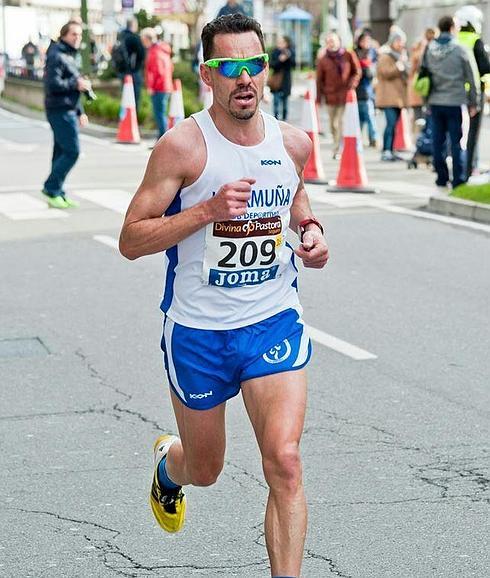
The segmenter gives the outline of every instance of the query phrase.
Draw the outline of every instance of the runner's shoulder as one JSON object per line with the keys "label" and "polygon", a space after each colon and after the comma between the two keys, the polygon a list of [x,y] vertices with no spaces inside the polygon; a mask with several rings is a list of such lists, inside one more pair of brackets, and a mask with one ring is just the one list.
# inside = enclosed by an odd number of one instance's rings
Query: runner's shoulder
{"label": "runner's shoulder", "polygon": [[312,141],[306,132],[285,122],[280,121],[279,124],[286,150],[293,160],[296,165],[302,169],[306,163],[310,155],[312,148]]}
{"label": "runner's shoulder", "polygon": [[206,159],[206,148],[203,136],[196,122],[191,118],[187,118],[165,133],[159,140],[155,146],[152,155],[154,159],[175,171],[180,173],[184,167],[187,176],[199,169],[202,173]]}

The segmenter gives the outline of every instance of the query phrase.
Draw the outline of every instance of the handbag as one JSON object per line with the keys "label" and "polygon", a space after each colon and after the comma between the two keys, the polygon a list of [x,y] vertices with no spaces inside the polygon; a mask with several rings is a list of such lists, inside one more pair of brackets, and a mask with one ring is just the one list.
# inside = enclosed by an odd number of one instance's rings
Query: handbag
{"label": "handbag", "polygon": [[278,70],[280,71],[275,71],[269,75],[267,82],[267,86],[270,88],[271,92],[277,92],[281,90],[282,85],[284,76],[282,70]]}
{"label": "handbag", "polygon": [[425,66],[421,66],[421,67],[418,73],[414,75],[413,83],[413,87],[415,91],[421,96],[425,98],[429,96],[431,88],[431,77],[430,72]]}

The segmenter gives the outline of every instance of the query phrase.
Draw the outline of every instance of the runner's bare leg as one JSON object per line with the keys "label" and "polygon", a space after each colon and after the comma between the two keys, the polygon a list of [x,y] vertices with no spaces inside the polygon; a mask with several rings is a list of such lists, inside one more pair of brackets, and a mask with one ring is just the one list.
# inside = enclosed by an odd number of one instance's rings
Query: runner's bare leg
{"label": "runner's bare leg", "polygon": [[250,380],[242,383],[242,393],[246,408],[252,423],[261,452],[265,478],[270,488],[265,521],[265,536],[273,576],[281,575],[299,577],[302,563],[307,522],[307,511],[302,478],[302,469],[299,448],[299,444],[303,428],[306,404],[306,370],[298,370]]}
{"label": "runner's bare leg", "polygon": [[180,440],[173,443],[167,456],[166,469],[168,475],[173,482],[179,485],[209,486],[215,482],[223,467],[226,443],[225,430],[225,402],[209,410],[194,410],[185,406],[171,390],[172,401],[179,432]]}

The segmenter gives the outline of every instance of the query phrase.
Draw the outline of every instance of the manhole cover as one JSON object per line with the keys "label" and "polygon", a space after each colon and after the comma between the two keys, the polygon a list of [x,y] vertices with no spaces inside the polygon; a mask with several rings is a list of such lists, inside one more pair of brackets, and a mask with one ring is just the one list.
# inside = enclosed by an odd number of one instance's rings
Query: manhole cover
{"label": "manhole cover", "polygon": [[29,357],[45,356],[49,354],[49,351],[43,343],[37,336],[33,338],[24,338],[0,339],[0,358]]}

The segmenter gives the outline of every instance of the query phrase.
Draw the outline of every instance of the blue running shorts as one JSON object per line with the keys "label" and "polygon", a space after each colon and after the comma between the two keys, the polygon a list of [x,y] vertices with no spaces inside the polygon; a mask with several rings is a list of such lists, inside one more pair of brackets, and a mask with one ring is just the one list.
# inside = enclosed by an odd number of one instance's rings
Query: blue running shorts
{"label": "blue running shorts", "polygon": [[176,394],[185,405],[193,409],[204,410],[214,407],[237,395],[240,390],[240,384],[246,380],[303,368],[309,361],[311,353],[311,344],[304,325],[295,309],[288,309],[269,318],[251,325],[231,330],[205,330],[186,327],[173,322],[169,317],[165,318],[161,346],[164,353],[164,361],[170,385]]}

